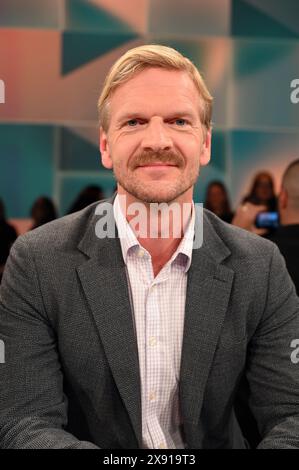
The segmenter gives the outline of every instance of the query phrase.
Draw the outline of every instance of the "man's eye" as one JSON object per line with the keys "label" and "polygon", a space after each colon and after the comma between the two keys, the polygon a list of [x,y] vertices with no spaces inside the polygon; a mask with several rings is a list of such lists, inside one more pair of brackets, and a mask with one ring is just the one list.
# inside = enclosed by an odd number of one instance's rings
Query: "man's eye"
{"label": "man's eye", "polygon": [[178,120],[177,118],[174,122],[176,125],[182,127],[186,125],[187,123],[188,122],[184,119],[180,118]]}
{"label": "man's eye", "polygon": [[130,119],[126,124],[130,127],[134,127],[138,124],[138,120],[136,119]]}

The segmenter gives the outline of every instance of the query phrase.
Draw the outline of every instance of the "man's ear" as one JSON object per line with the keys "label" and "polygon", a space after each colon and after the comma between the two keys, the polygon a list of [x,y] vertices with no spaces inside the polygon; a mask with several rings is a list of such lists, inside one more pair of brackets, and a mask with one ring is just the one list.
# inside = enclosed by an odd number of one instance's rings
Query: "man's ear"
{"label": "man's ear", "polygon": [[104,131],[102,127],[101,127],[99,133],[100,131],[99,138],[99,145],[101,156],[102,163],[104,167],[108,169],[112,169],[113,167],[112,161],[110,153],[108,141],[107,137],[107,133]]}
{"label": "man's ear", "polygon": [[281,188],[278,199],[279,209],[286,209],[288,204],[288,194],[286,190],[287,189]]}
{"label": "man's ear", "polygon": [[211,155],[211,142],[212,130],[211,128],[209,129],[204,129],[203,131],[204,141],[203,139],[202,149],[200,157],[200,165],[203,166],[207,165],[209,163]]}

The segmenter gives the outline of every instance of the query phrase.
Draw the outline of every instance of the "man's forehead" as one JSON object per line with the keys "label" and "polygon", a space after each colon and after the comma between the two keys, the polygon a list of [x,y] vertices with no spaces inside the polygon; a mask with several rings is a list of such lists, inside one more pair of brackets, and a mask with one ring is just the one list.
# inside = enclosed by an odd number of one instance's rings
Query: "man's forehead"
{"label": "man's forehead", "polygon": [[156,67],[151,67],[143,70],[135,74],[126,81],[118,86],[115,91],[115,92],[123,90],[132,88],[136,89],[146,87],[161,89],[166,88],[177,88],[179,84],[179,86],[193,91],[196,90],[195,84],[187,72],[181,70],[167,69]]}
{"label": "man's forehead", "polygon": [[172,108],[178,106],[182,108],[189,108],[190,113],[195,106],[197,107],[200,99],[199,94],[192,80],[186,72],[182,71],[151,68],[143,71],[134,76],[124,83],[117,87],[111,97],[111,104],[115,112],[120,106],[123,108],[139,107],[143,108],[146,102],[147,106],[167,106]]}

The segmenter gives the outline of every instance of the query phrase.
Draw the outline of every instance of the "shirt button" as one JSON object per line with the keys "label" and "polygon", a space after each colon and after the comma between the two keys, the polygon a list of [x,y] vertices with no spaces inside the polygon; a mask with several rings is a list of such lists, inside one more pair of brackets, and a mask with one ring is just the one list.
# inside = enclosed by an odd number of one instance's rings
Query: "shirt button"
{"label": "shirt button", "polygon": [[163,442],[159,444],[159,449],[166,449],[167,448],[165,443]]}
{"label": "shirt button", "polygon": [[138,253],[138,257],[142,258],[143,256],[144,258],[145,252],[141,249],[139,249]]}
{"label": "shirt button", "polygon": [[149,341],[149,345],[153,347],[156,346],[157,342],[156,338],[155,337],[151,337]]}
{"label": "shirt button", "polygon": [[155,401],[156,397],[156,393],[155,392],[151,392],[149,395],[149,400],[152,401],[150,402]]}

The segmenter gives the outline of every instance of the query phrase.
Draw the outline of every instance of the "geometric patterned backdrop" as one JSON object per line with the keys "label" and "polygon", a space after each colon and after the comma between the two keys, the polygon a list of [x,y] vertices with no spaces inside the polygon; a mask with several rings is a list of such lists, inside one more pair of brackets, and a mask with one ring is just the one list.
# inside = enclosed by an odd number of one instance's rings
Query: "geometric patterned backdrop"
{"label": "geometric patterned backdrop", "polygon": [[215,178],[223,180],[227,184],[234,206],[247,189],[251,177],[258,169],[270,169],[278,182],[284,167],[293,159],[299,157],[299,106],[290,102],[290,82],[299,76],[299,0],[153,0],[0,0],[0,80],[5,81],[5,104],[0,104],[0,198],[4,199],[9,217],[27,217],[33,201],[41,194],[53,197],[62,216],[80,189],[91,182],[101,184],[109,196],[115,184],[112,173],[101,166],[99,153],[96,103],[104,78],[112,63],[129,48],[146,43],[160,43],[175,47],[193,60],[202,72],[215,99],[213,120],[214,128],[211,164],[204,169],[196,187],[195,200],[202,200],[208,182]]}

